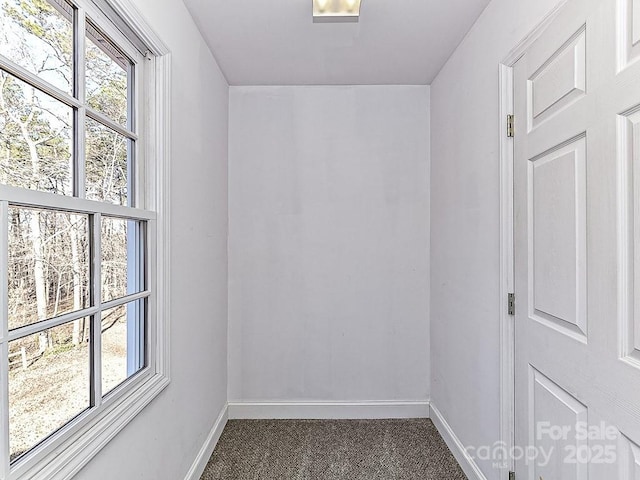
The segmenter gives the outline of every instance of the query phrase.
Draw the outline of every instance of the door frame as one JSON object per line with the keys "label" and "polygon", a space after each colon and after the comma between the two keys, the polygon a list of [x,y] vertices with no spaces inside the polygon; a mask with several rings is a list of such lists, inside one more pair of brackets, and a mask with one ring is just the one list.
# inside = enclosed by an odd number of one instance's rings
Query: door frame
{"label": "door frame", "polygon": [[[500,330],[500,442],[507,452],[511,452],[515,445],[515,317],[508,313],[508,294],[515,292],[515,261],[514,238],[515,229],[514,214],[514,138],[507,137],[507,117],[514,114],[514,93],[513,70],[515,65],[558,15],[569,0],[560,0],[556,6],[515,46],[499,64],[499,116],[500,174],[500,291],[499,296]],[[500,479],[509,480],[509,471],[515,471],[513,455],[508,454]],[[518,135],[518,123],[516,118],[515,135]]]}

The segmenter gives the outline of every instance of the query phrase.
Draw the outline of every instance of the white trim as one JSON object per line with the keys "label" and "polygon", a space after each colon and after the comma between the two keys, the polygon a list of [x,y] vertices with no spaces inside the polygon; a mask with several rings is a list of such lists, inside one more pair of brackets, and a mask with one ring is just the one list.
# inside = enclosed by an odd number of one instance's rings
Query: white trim
{"label": "white trim", "polygon": [[105,302],[102,303],[100,308],[102,311],[111,309],[130,303],[143,299],[148,298],[151,294],[151,290],[145,290],[140,292],[126,295],[126,296]]}
{"label": "white trim", "polygon": [[92,0],[92,3],[102,10],[102,6],[106,4],[123,20],[125,25],[129,29],[143,42],[153,55],[160,57],[169,53],[169,49],[161,39],[150,27],[132,0]]}
{"label": "white trim", "polygon": [[114,131],[124,137],[136,141],[139,139],[137,134],[125,127],[114,121],[106,115],[86,105],[84,107],[85,115],[94,121]]}
{"label": "white trim", "polygon": [[[148,112],[147,157],[153,159],[153,165],[146,174],[149,179],[146,190],[147,194],[145,206],[155,212],[125,207],[120,207],[82,199],[51,195],[43,192],[27,191],[0,185],[0,194],[6,195],[11,202],[21,205],[52,204],[54,209],[77,211],[89,211],[99,218],[100,214],[147,220],[150,236],[149,250],[153,255],[149,260],[155,273],[154,283],[150,282],[149,290],[153,292],[149,300],[150,312],[149,344],[152,355],[148,358],[149,366],[136,374],[125,384],[118,387],[103,400],[99,409],[89,410],[73,420],[14,465],[9,473],[0,465],[0,476],[5,480],[33,480],[45,478],[49,480],[70,480],[86,464],[169,384],[170,360],[169,328],[170,314],[170,144],[171,65],[169,50],[151,31],[131,0],[107,0],[117,5],[117,11],[125,17],[133,32],[143,38],[157,57],[144,60],[156,78],[147,78],[147,84],[154,86],[147,91],[154,112]],[[2,424],[0,443],[7,455],[6,425]],[[4,336],[5,359],[8,332]],[[6,375],[1,380],[6,385]]]}
{"label": "white trim", "polygon": [[229,419],[228,412],[228,405],[225,405],[219,415],[204,443],[193,463],[186,475],[184,480],[199,480],[216,446]]}
{"label": "white trim", "polygon": [[21,470],[22,465],[18,465],[9,478],[36,480],[45,478],[49,480],[70,480],[121,430],[170,383],[167,378],[156,375],[123,401],[113,405],[106,413],[101,416],[95,425],[89,425],[82,429],[80,433],[64,442],[61,450],[56,450],[43,458],[25,472]]}
{"label": "white trim", "polygon": [[532,29],[530,33],[523,38],[509,53],[500,64],[510,67],[513,67],[517,62],[531,46],[534,42],[538,40],[549,26],[555,19],[563,8],[570,0],[560,0],[558,4]]}
{"label": "white trim", "polygon": [[431,404],[431,419],[435,426],[461,467],[467,477],[471,480],[487,480],[487,477],[484,475],[474,459],[470,456],[465,447],[435,405]]}
{"label": "white trim", "polygon": [[[5,341],[8,337],[8,302],[4,301],[0,301],[0,336],[3,341],[0,344],[0,412],[4,412],[0,418],[0,451],[5,452],[9,452],[10,448],[9,431],[9,415],[4,413],[9,411],[9,365],[8,358],[9,350],[7,341]],[[8,249],[9,237],[8,233],[9,207],[8,202],[4,201],[0,201],[0,265],[8,265]],[[6,268],[0,268],[0,299],[8,298],[8,277]],[[8,478],[10,468],[9,455],[4,456],[6,457],[0,459],[0,472],[1,478]]]}
{"label": "white trim", "polygon": [[47,95],[70,107],[80,108],[83,105],[78,100],[68,93],[51,84],[17,64],[0,54],[0,67],[5,71],[22,81],[22,82],[30,84]]}
{"label": "white trim", "polygon": [[[9,203],[5,200],[0,200],[0,265],[8,265],[9,235],[8,220],[9,222]],[[3,301],[0,304],[0,341],[4,341],[8,339],[9,334],[8,325],[8,303]],[[6,268],[0,268],[0,299],[8,298],[8,274]],[[0,369],[0,372],[5,371]]]}
{"label": "white trim", "polygon": [[[547,16],[526,36],[514,47],[499,65],[499,105],[500,181],[500,290],[499,295],[500,331],[500,441],[509,450],[515,445],[515,333],[514,318],[507,313],[507,294],[515,292],[514,211],[513,171],[514,153],[514,139],[506,136],[506,116],[514,113],[513,67],[533,43],[537,41],[569,0],[561,0]],[[501,478],[507,479],[510,470],[515,471],[515,464],[513,462],[501,471]],[[524,124],[516,118],[515,135],[518,135],[519,126]],[[449,427],[443,419],[443,426]]]}
{"label": "white trim", "polygon": [[329,402],[320,401],[316,402],[229,402],[229,419],[389,419],[412,418],[430,418],[430,405],[428,401],[407,401],[403,402],[391,401],[345,402]]}
{"label": "white trim", "polygon": [[[500,144],[500,215],[501,219],[500,226],[500,323],[500,430],[501,440],[509,450],[514,444],[515,440],[515,331],[514,318],[508,312],[508,294],[515,292],[514,275],[514,250],[513,209],[514,205],[513,176],[513,138],[508,138],[506,134],[506,123],[507,115],[513,115],[513,91],[512,68],[500,64],[500,88],[501,92],[500,111],[500,126],[501,137]],[[505,469],[507,478],[509,471],[514,471],[515,465],[511,458]]]}
{"label": "white trim", "polygon": [[73,157],[73,191],[76,197],[82,199],[86,199],[86,152],[86,87],[85,83],[86,75],[86,57],[85,53],[86,43],[86,14],[85,10],[81,8],[76,8],[74,14],[74,37],[73,90],[79,104],[78,108],[74,110],[75,124],[73,129],[74,145],[75,150]]}
{"label": "white trim", "polygon": [[86,214],[91,214],[100,213],[105,216],[110,216],[134,220],[152,220],[156,219],[159,212],[155,212],[103,202],[40,191],[0,184],[0,198],[7,201],[13,206],[20,206],[46,210],[60,210],[66,212],[72,212]]}
{"label": "white trim", "polygon": [[[92,273],[92,291],[93,301],[97,309],[96,314],[91,316],[91,322],[93,325],[91,329],[91,346],[92,344],[95,352],[102,352],[102,312],[101,308],[102,302],[102,241],[96,241],[102,235],[102,214],[95,214],[91,226],[91,241],[95,247],[92,250],[92,267],[90,270]],[[103,398],[102,385],[102,353],[92,355],[91,361],[92,375],[92,403],[94,407],[101,407]]]}
{"label": "white trim", "polygon": [[[171,54],[165,51],[164,55],[155,58],[155,73],[153,81],[147,81],[155,84],[154,94],[155,102],[154,110],[156,123],[153,127],[153,133],[158,136],[153,138],[149,135],[149,144],[146,150],[148,156],[157,159],[155,171],[155,182],[152,188],[147,188],[153,198],[145,198],[145,204],[153,200],[158,219],[152,223],[156,234],[149,236],[152,240],[159,239],[158,244],[149,246],[156,253],[155,266],[155,284],[149,286],[156,293],[155,312],[150,307],[150,314],[159,319],[152,339],[157,349],[154,367],[170,381],[170,328],[171,294],[170,282],[171,276],[171,156],[171,127],[172,117],[171,112],[172,90],[171,76],[172,64]],[[141,18],[134,17],[135,25],[145,25]]]}

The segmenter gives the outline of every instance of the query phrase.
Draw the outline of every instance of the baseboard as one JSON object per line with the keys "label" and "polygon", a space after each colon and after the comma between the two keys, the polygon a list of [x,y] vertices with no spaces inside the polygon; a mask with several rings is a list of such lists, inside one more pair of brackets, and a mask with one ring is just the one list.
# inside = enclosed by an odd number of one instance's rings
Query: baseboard
{"label": "baseboard", "polygon": [[405,402],[387,401],[377,402],[229,402],[229,419],[385,419],[408,418],[429,418],[430,410],[428,401],[409,401]]}
{"label": "baseboard", "polygon": [[225,405],[222,410],[192,465],[185,477],[185,480],[199,480],[218,442],[228,420],[228,405]]}
{"label": "baseboard", "polygon": [[384,419],[407,418],[431,418],[434,424],[463,470],[470,480],[487,480],[475,461],[466,451],[465,447],[435,405],[427,401],[414,401],[410,402],[231,402],[222,409],[214,425],[187,474],[184,480],[199,480],[229,419]]}
{"label": "baseboard", "polygon": [[482,472],[473,458],[467,452],[465,447],[435,405],[431,404],[430,407],[431,415],[431,419],[442,437],[465,473],[470,480],[488,480]]}

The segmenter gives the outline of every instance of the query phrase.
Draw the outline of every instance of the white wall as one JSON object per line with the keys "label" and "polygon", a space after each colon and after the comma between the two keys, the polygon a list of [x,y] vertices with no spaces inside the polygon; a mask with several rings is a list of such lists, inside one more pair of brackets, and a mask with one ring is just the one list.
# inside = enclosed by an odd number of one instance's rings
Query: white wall
{"label": "white wall", "polygon": [[124,479],[179,480],[184,478],[226,401],[227,393],[227,166],[228,86],[181,0],[136,0],[136,4],[150,24],[172,51],[172,180],[171,288],[172,292],[171,329],[171,385],[92,460],[76,477],[81,480]]}
{"label": "white wall", "polygon": [[[460,439],[467,446],[493,445],[500,437],[499,400],[499,312],[506,300],[499,296],[499,134],[499,104],[498,65],[515,45],[557,4],[557,0],[493,0],[465,39],[432,84],[431,255],[431,304],[432,400]],[[478,462],[488,479],[498,479],[498,473],[489,462]]]}
{"label": "white wall", "polygon": [[231,87],[230,100],[229,206],[230,210],[229,287],[229,401],[322,401],[427,400],[429,392],[428,312],[429,168],[429,87],[357,87]]}

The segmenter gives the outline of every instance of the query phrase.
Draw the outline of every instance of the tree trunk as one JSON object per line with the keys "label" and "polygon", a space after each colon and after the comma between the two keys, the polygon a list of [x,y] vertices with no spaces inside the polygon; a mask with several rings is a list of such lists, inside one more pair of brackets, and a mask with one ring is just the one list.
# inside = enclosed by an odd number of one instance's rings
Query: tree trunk
{"label": "tree trunk", "polygon": [[[43,260],[44,255],[42,238],[42,234],[40,226],[40,212],[36,211],[30,212],[29,222],[32,240],[34,255],[34,277],[36,296],[37,315],[39,320],[43,320],[47,318],[47,303],[44,261]],[[21,121],[20,126],[23,137],[28,144],[34,177],[36,178],[39,173],[39,159],[35,142],[30,137],[27,127],[28,122],[22,123]],[[44,353],[48,347],[49,343],[49,331],[44,331],[39,334],[39,348],[40,354]]]}
{"label": "tree trunk", "polygon": [[[73,310],[80,310],[82,307],[81,274],[80,272],[81,268],[78,247],[79,238],[73,224],[72,226],[71,224],[70,233],[72,259],[73,279]],[[84,329],[82,323],[82,319],[74,321],[72,338],[73,344],[77,346],[83,341]]]}
{"label": "tree trunk", "polygon": [[[32,237],[32,241],[34,253],[34,278],[36,294],[36,301],[38,320],[43,320],[47,318],[46,303],[47,303],[46,294],[44,269],[40,223],[40,213],[33,210],[30,214],[29,223]],[[48,332],[44,331],[39,334],[39,348],[40,354],[44,353],[48,346]]]}

